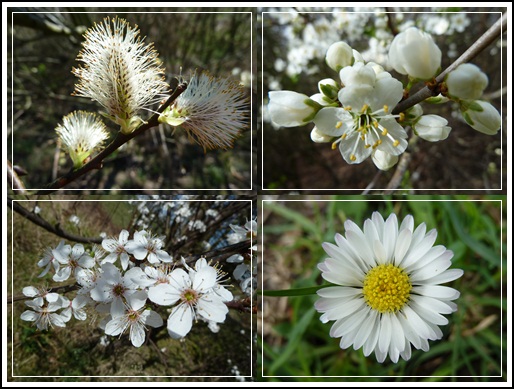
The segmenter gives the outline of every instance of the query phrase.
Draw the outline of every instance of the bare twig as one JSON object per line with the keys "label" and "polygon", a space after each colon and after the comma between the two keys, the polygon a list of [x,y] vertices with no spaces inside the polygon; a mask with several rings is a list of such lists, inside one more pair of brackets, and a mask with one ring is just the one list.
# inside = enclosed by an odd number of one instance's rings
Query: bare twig
{"label": "bare twig", "polygon": [[233,255],[239,253],[243,254],[248,252],[250,248],[250,244],[251,240],[247,240],[228,246],[218,249],[212,250],[201,254],[186,256],[185,260],[187,264],[194,262],[200,258],[212,259],[215,262],[221,262]]}
{"label": "bare twig", "polygon": [[394,11],[391,11],[389,7],[387,7],[385,8],[387,19],[387,24],[393,36],[395,36],[399,33],[394,16]]}
{"label": "bare twig", "polygon": [[72,171],[54,181],[45,188],[40,190],[35,194],[48,194],[62,188],[91,170],[102,168],[104,159],[110,155],[116,150],[128,141],[159,124],[158,120],[159,116],[179,95],[185,91],[187,87],[187,83],[183,83],[178,85],[169,98],[148,121],[133,132],[127,135],[119,132],[114,140],[110,144],[91,160],[80,168]]}
{"label": "bare twig", "polygon": [[362,193],[362,195],[367,195],[374,187],[378,178],[382,175],[383,171],[382,170],[378,170],[377,172],[370,183],[367,185],[365,189]]}
{"label": "bare twig", "polygon": [[432,83],[430,87],[426,86],[413,95],[398,104],[391,113],[397,114],[432,96],[439,95],[439,84],[444,81],[445,76],[461,64],[469,62],[507,30],[507,17],[504,16],[495,23],[471,46],[456,60],[435,78],[435,83]]}
{"label": "bare twig", "polygon": [[7,161],[7,177],[8,181],[11,185],[11,189],[18,191],[18,193],[23,194],[27,191],[23,183],[19,177],[16,171],[13,167],[10,161]]}
{"label": "bare twig", "polygon": [[[409,152],[404,152],[400,158],[395,171],[391,179],[387,185],[385,190],[383,194],[389,195],[393,193],[401,184],[403,177],[409,166],[410,162],[412,158],[412,154]],[[414,134],[410,139],[408,148],[411,149],[415,146],[419,137]]]}
{"label": "bare twig", "polygon": [[242,300],[237,300],[226,302],[225,303],[225,304],[228,308],[237,310],[243,312],[251,312],[254,310],[253,309],[250,298],[246,298]]}
{"label": "bare twig", "polygon": [[[80,285],[76,283],[74,284],[69,284],[48,289],[49,294],[50,293],[59,293],[59,294],[73,291],[79,289]],[[26,300],[31,299],[33,299],[33,297],[28,297],[22,294],[17,294],[19,295],[9,296],[7,298],[7,303],[10,304],[14,302]]]}
{"label": "bare twig", "polygon": [[89,237],[89,238],[76,235],[67,232],[61,229],[61,228],[58,224],[54,226],[44,219],[38,215],[34,213],[29,211],[23,207],[17,202],[10,198],[8,198],[8,205],[16,212],[30,221],[46,230],[58,236],[75,242],[84,243],[93,243],[100,244],[103,238],[99,237]]}

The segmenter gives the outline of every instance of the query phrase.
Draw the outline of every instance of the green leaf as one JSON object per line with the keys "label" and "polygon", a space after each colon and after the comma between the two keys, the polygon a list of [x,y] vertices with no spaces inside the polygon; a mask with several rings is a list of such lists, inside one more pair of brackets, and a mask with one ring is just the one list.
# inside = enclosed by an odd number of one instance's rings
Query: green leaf
{"label": "green leaf", "polygon": [[466,231],[457,214],[455,209],[453,205],[446,202],[442,202],[449,216],[456,233],[461,240],[463,242],[472,250],[490,263],[495,266],[499,266],[500,262],[500,254],[492,250],[487,246],[477,240]]}
{"label": "green leaf", "polygon": [[282,353],[272,364],[269,369],[269,375],[274,375],[275,371],[281,367],[285,363],[289,360],[292,354],[298,349],[299,343],[308,326],[311,322],[316,312],[313,308],[305,313],[301,320],[293,327],[289,338],[289,342],[285,348]]}
{"label": "green leaf", "polygon": [[314,295],[320,289],[327,287],[326,285],[322,285],[318,286],[305,288],[292,289],[282,290],[272,290],[258,291],[258,294],[261,294],[265,296],[274,297],[284,297],[284,296],[288,297],[297,296]]}
{"label": "green leaf", "polygon": [[320,230],[310,219],[295,211],[284,207],[280,205],[269,202],[263,202],[264,206],[274,212],[291,221],[296,223],[301,226],[304,230],[309,232],[316,236],[316,237],[320,238]]}

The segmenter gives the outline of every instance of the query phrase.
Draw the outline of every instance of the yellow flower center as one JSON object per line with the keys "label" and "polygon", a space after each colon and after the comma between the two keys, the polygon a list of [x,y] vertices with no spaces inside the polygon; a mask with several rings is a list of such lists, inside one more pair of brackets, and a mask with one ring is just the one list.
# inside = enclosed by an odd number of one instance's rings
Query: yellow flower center
{"label": "yellow flower center", "polygon": [[384,265],[382,264],[371,269],[364,278],[363,292],[366,303],[372,308],[382,313],[395,312],[401,309],[408,301],[412,287],[409,277],[404,270],[391,264]]}

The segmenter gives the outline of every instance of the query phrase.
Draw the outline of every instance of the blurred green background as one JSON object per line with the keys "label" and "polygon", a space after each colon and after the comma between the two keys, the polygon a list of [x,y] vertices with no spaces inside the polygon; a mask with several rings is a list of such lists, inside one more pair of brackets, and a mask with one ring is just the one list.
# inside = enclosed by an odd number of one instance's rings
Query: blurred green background
{"label": "blurred green background", "polygon": [[[321,246],[322,242],[334,242],[335,232],[344,233],[343,221],[350,219],[362,228],[364,220],[370,218],[373,211],[379,211],[385,219],[393,211],[400,220],[408,214],[413,215],[416,226],[423,222],[427,223],[427,231],[434,228],[439,232],[435,245],[443,245],[454,252],[452,268],[464,269],[464,276],[448,285],[462,292],[457,301],[458,311],[448,316],[449,324],[441,327],[444,335],[440,341],[429,341],[430,351],[413,350],[411,360],[392,363],[387,359],[383,364],[378,363],[373,353],[366,359],[361,350],[339,349],[339,339],[329,337],[329,330],[333,322],[322,324],[313,305],[317,299],[316,295],[293,297],[273,297],[263,296],[262,307],[263,327],[259,333],[263,352],[262,363],[256,370],[260,375],[262,370],[268,381],[317,381],[319,376],[356,376],[355,380],[384,381],[462,381],[464,376],[469,381],[500,381],[506,378],[507,362],[506,358],[507,308],[505,293],[507,269],[506,254],[506,208],[505,197],[454,196],[450,197],[410,196],[403,201],[378,197],[366,201],[359,197],[339,197],[317,196],[291,196],[286,199],[277,197],[272,201],[262,201],[263,229],[262,233],[263,245],[262,273],[264,290],[282,290],[311,287],[328,283],[322,279],[316,266],[327,257]],[[328,381],[339,379],[324,378]]]}
{"label": "blurred green background", "polygon": [[[146,43],[153,43],[166,70],[167,81],[172,86],[177,84],[176,78],[181,76],[188,80],[193,71],[208,70],[212,75],[245,82],[245,92],[250,102],[251,86],[248,76],[251,71],[251,24],[252,14],[246,8],[230,8],[223,14],[224,9],[201,8],[202,13],[189,13],[200,9],[180,8],[181,13],[170,13],[173,9],[140,8],[126,7],[118,11],[101,8],[9,8],[8,40],[9,72],[8,108],[13,114],[9,121],[9,144],[13,143],[12,162],[28,172],[23,178],[27,188],[41,188],[69,170],[72,165],[68,156],[58,150],[55,128],[65,115],[74,110],[97,112],[102,108],[96,103],[86,98],[71,96],[78,79],[71,73],[72,67],[78,67],[76,57],[81,49],[82,33],[108,16],[124,18],[132,28],[137,25]],[[185,131],[161,125],[130,141],[107,159],[102,170],[90,173],[71,184],[68,188],[107,189],[250,189],[252,144],[249,118],[248,125],[234,144],[234,149],[204,151],[202,147],[189,141]],[[104,120],[113,137],[119,129],[112,123]],[[144,120],[149,116],[150,112],[140,112]]]}

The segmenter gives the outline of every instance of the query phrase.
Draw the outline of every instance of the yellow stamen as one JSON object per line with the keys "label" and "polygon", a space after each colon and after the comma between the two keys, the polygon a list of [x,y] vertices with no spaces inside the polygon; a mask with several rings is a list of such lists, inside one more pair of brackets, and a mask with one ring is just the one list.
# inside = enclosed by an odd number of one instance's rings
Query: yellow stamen
{"label": "yellow stamen", "polygon": [[384,112],[387,113],[388,111],[388,107],[389,106],[385,105],[383,107]]}
{"label": "yellow stamen", "polygon": [[369,148],[372,146],[370,144],[366,144],[365,147],[365,148]]}
{"label": "yellow stamen", "polygon": [[401,143],[397,140],[396,139],[393,143],[393,146],[396,147]]}
{"label": "yellow stamen", "polygon": [[352,110],[352,107],[350,106],[348,106],[343,108],[345,109],[343,110],[350,111]]}
{"label": "yellow stamen", "polygon": [[335,126],[336,129],[338,129],[342,126],[342,122],[340,121],[338,121]]}
{"label": "yellow stamen", "polygon": [[399,114],[399,121],[402,122],[405,120],[405,115],[403,112]]}
{"label": "yellow stamen", "polygon": [[383,137],[384,136],[387,136],[388,132],[388,131],[385,127],[382,132]]}
{"label": "yellow stamen", "polygon": [[390,313],[397,312],[405,306],[409,300],[412,287],[409,275],[402,269],[391,264],[382,264],[373,268],[365,275],[363,283],[363,291],[364,299],[368,306],[381,313]]}
{"label": "yellow stamen", "polygon": [[368,109],[370,107],[366,104],[364,104],[361,110],[361,113],[365,113]]}
{"label": "yellow stamen", "polygon": [[337,142],[333,142],[331,146],[331,149],[334,150],[337,148]]}
{"label": "yellow stamen", "polygon": [[356,160],[356,156],[352,154],[351,156],[350,154],[350,159],[351,161],[355,161]]}

